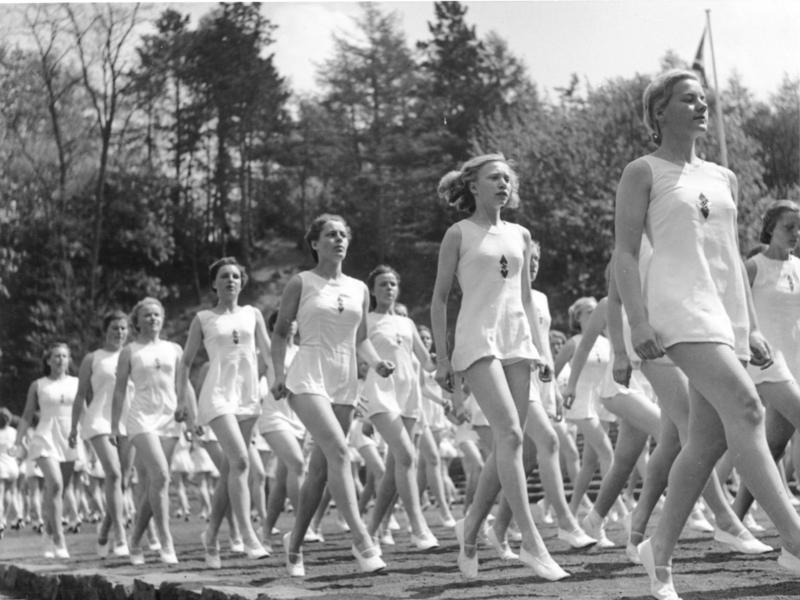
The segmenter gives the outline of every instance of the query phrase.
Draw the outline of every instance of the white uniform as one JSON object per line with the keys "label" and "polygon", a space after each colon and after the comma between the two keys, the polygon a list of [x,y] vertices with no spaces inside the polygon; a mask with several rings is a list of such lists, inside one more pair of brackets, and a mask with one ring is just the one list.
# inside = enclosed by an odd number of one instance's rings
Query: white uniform
{"label": "white uniform", "polygon": [[[554,379],[544,382],[539,379],[538,374],[534,372],[531,377],[531,387],[529,398],[532,401],[540,401],[546,413],[551,417],[555,417],[557,412],[556,391],[556,383]],[[536,325],[538,330],[539,338],[543,343],[549,343],[549,333],[552,321],[548,300],[546,295],[537,290],[532,290],[532,297],[537,317],[537,321]]]}
{"label": "white uniform", "polygon": [[231,414],[240,419],[252,418],[260,413],[260,399],[258,391],[258,373],[255,340],[257,309],[251,306],[239,306],[233,313],[226,312],[219,314],[211,310],[200,311],[197,315],[203,334],[203,341],[210,360],[209,368],[202,386],[198,401],[198,423],[204,426],[219,416]]}
{"label": "white uniform", "polygon": [[154,433],[162,437],[178,437],[181,431],[180,426],[174,419],[177,403],[175,383],[175,367],[182,354],[182,350],[177,344],[159,339],[152,343],[143,344],[138,342],[130,342],[130,378],[134,385],[134,390],[126,423],[127,435],[132,438],[141,433]]}
{"label": "white uniform", "polygon": [[747,312],[745,281],[738,252],[737,227],[737,209],[730,185],[729,172],[718,165],[703,161],[696,165],[679,166],[654,156],[644,156],[652,171],[652,186],[646,220],[646,232],[654,248],[644,287],[646,304],[651,325],[667,348],[679,342],[714,342],[729,345],[742,360],[749,360],[749,320]]}
{"label": "white uniform", "polygon": [[426,371],[422,368],[422,373],[424,393],[421,396],[421,408],[429,427],[433,431],[437,431],[446,429],[449,423],[445,415],[443,406],[438,402],[427,397],[426,394],[436,397],[443,400],[441,387],[435,379],[435,371]]}
{"label": "white uniform", "polygon": [[[82,439],[89,440],[100,435],[111,435],[111,411],[116,378],[116,372],[120,351],[109,351],[101,348],[92,352],[91,379],[91,397],[81,419],[80,428]],[[126,435],[125,424],[131,396],[133,389],[133,384],[129,381],[128,388],[119,425],[120,435]]]}
{"label": "white uniform", "polygon": [[0,430],[0,480],[16,480],[19,475],[19,466],[15,457],[11,455],[10,451],[14,448],[16,439],[17,430],[9,424],[6,427]]}
{"label": "white uniform", "polygon": [[29,454],[32,460],[45,457],[54,459],[59,462],[75,461],[79,458],[78,451],[69,446],[68,439],[71,428],[71,416],[73,403],[77,393],[78,381],[76,377],[68,375],[55,380],[48,377],[43,377],[35,380],[36,394],[40,411],[39,422],[31,439]]}
{"label": "white uniform", "polygon": [[[590,350],[583,368],[578,378],[575,390],[575,397],[571,408],[564,410],[564,417],[569,420],[587,419],[600,416],[598,409],[601,387],[610,359],[610,344],[604,336],[599,334]],[[574,337],[576,347],[580,342],[581,334]],[[603,420],[614,420],[609,418],[606,410]]]}
{"label": "white uniform", "polygon": [[521,271],[529,267],[525,262],[525,229],[519,225],[503,222],[485,229],[469,220],[462,220],[456,224],[461,234],[457,277],[463,294],[457,320],[452,364],[455,371],[463,371],[479,359],[492,356],[506,363],[534,359],[539,356],[534,347],[527,317],[522,304]]}
{"label": "white uniform", "polygon": [[298,352],[288,370],[286,378],[286,387],[293,395],[312,394],[328,397],[333,404],[355,405],[357,398],[357,376],[356,333],[362,319],[363,305],[367,290],[364,283],[343,274],[337,280],[328,280],[310,271],[300,272],[302,287],[297,316],[300,339]]}
{"label": "white uniform", "polygon": [[771,259],[762,254],[757,254],[752,258],[758,269],[752,285],[753,301],[760,329],[772,348],[773,364],[766,369],[748,364],[748,371],[755,383],[778,382],[793,380],[797,381],[800,374],[800,259],[792,255],[786,261]]}
{"label": "white uniform", "polygon": [[418,419],[420,414],[419,403],[419,381],[412,360],[415,325],[409,318],[397,315],[370,312],[367,316],[368,336],[380,358],[394,363],[395,371],[387,377],[382,377],[372,369],[367,373],[363,388],[368,416],[383,413],[399,414],[405,417]]}
{"label": "white uniform", "polygon": [[[260,378],[260,393],[262,400],[262,410],[256,428],[262,435],[276,431],[286,431],[301,439],[305,436],[306,428],[289,405],[287,397],[276,400],[271,392],[266,378]],[[293,345],[286,348],[285,361],[286,368],[290,366],[297,352],[297,347]],[[268,373],[275,374],[270,358],[268,362]]]}

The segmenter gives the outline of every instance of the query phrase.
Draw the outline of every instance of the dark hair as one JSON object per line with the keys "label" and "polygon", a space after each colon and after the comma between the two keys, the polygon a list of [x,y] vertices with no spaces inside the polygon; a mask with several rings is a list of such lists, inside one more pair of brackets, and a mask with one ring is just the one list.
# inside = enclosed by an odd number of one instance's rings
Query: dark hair
{"label": "dark hair", "polygon": [[[65,348],[71,357],[71,351],[68,344],[62,341],[57,341],[49,344],[46,348],[43,354],[42,358],[44,374],[49,376],[51,372],[49,361],[51,359],[53,351],[57,348],[61,347]],[[68,368],[69,370],[69,363]]]}
{"label": "dark hair", "polygon": [[5,429],[12,420],[12,414],[8,408],[2,407],[0,410],[0,429]]}
{"label": "dark hair", "polygon": [[150,304],[157,305],[160,309],[163,317],[166,314],[162,303],[157,298],[151,297],[145,297],[136,304],[132,309],[130,321],[137,332],[140,331],[138,320],[138,312],[145,306]]}
{"label": "dark hair", "polygon": [[762,227],[759,241],[764,244],[770,244],[775,226],[782,215],[788,212],[800,212],[800,208],[793,200],[777,200],[768,207],[762,221]]}
{"label": "dark hair", "polygon": [[428,333],[431,337],[432,339],[432,334],[431,329],[427,326],[423,324],[419,324],[421,325],[417,325],[417,329],[420,333],[424,331]]}
{"label": "dark hair", "polygon": [[107,312],[103,317],[102,323],[103,333],[107,331],[112,322],[119,320],[124,320],[128,323],[128,315],[119,309],[115,309]]}
{"label": "dark hair", "polygon": [[745,258],[748,259],[753,257],[763,252],[768,248],[768,244],[763,243],[759,243],[750,249],[746,254]]}
{"label": "dark hair", "polygon": [[370,309],[374,309],[376,305],[376,300],[373,291],[375,282],[378,276],[386,274],[393,274],[395,277],[399,286],[401,279],[397,271],[388,265],[384,264],[380,264],[373,269],[369,274],[367,280],[367,285],[370,297]]}
{"label": "dark hair", "polygon": [[210,265],[209,270],[210,285],[212,290],[216,292],[214,285],[216,277],[219,271],[223,266],[230,265],[236,266],[240,272],[241,280],[241,287],[244,288],[248,281],[248,276],[245,267],[239,263],[235,257],[229,256],[219,259]]}
{"label": "dark hair", "polygon": [[352,238],[352,233],[344,218],[337,214],[323,213],[315,218],[310,225],[306,233],[304,238],[316,263],[318,263],[318,254],[311,244],[312,241],[318,241],[324,226],[330,221],[340,221],[344,226],[349,240]]}
{"label": "dark hair", "polygon": [[518,186],[518,178],[515,171],[513,162],[506,159],[503,154],[495,153],[477,156],[465,162],[459,170],[450,171],[442,177],[437,187],[437,195],[449,205],[455,208],[473,214],[476,208],[476,200],[470,188],[470,184],[477,180],[478,173],[485,164],[492,162],[502,162],[510,168],[511,174],[511,188],[508,203],[508,208],[515,208],[519,205]]}
{"label": "dark hair", "polygon": [[675,85],[681,81],[691,79],[700,82],[698,75],[692,71],[684,69],[671,69],[655,77],[645,89],[642,97],[643,109],[643,121],[654,142],[660,146],[662,135],[656,117],[657,113],[665,108],[671,98]]}

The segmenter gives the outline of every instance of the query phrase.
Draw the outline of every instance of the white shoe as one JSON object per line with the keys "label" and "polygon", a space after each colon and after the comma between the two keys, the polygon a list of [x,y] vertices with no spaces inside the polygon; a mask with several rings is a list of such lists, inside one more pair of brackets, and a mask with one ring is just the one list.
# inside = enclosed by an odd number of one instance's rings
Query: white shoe
{"label": "white shoe", "polygon": [[132,565],[136,566],[140,566],[145,564],[145,556],[143,551],[141,547],[131,548],[129,555],[129,559]]}
{"label": "white shoe", "polygon": [[257,540],[253,546],[249,546],[245,545],[245,555],[250,559],[256,560],[265,558],[269,557],[271,553],[259,542]]}
{"label": "white shoe", "polygon": [[424,551],[440,547],[437,539],[429,530],[425,530],[419,537],[412,533],[410,537],[411,543],[417,550]]}
{"label": "white shoe", "polygon": [[393,531],[398,531],[400,530],[400,526],[394,514],[393,514],[389,517],[388,524],[388,529],[392,530]]}
{"label": "white shoe", "polygon": [[96,544],[96,553],[100,559],[106,559],[110,552],[110,539],[107,539],[105,544],[102,544],[98,541]]}
{"label": "white shoe", "polygon": [[766,529],[758,523],[749,511],[742,520],[743,525],[752,533],[763,533]]}
{"label": "white shoe", "polygon": [[113,555],[116,557],[126,557],[130,555],[129,547],[127,543],[124,539],[120,544],[114,544],[112,550]]}
{"label": "white shoe", "polygon": [[246,553],[245,546],[243,541],[240,537],[239,539],[231,539],[230,542],[231,551],[235,553],[242,554]]}
{"label": "white shoe", "polygon": [[446,518],[439,515],[439,523],[441,527],[448,528],[454,528],[456,521],[452,516]]}
{"label": "white shoe", "polygon": [[596,525],[591,517],[592,512],[581,521],[581,527],[588,536],[596,540],[596,546],[599,548],[611,548],[616,546],[607,536],[605,532],[605,519],[601,520],[600,524]]}
{"label": "white shoe", "polygon": [[505,539],[501,541],[497,536],[497,535],[493,528],[490,528],[486,535],[489,543],[496,551],[501,560],[511,560],[518,559],[519,555],[513,552],[509,545],[507,540]]}
{"label": "white shoe", "polygon": [[[356,559],[359,566],[360,571],[364,573],[371,573],[378,572],[386,568],[386,564],[382,559],[377,549],[373,546],[364,551],[364,553],[360,552],[354,544],[351,548],[351,552]],[[365,552],[369,552],[372,556],[365,556]]]}
{"label": "white shoe", "polygon": [[54,546],[54,558],[61,559],[66,559],[71,558],[65,543],[62,547]]}
{"label": "white shoe", "polygon": [[636,545],[629,541],[626,544],[626,554],[629,560],[634,564],[642,564],[641,556],[640,558],[639,554],[638,549]]}
{"label": "white shoe", "polygon": [[695,508],[690,515],[686,524],[689,529],[700,532],[707,533],[714,533],[714,528],[699,509]]}
{"label": "white shoe", "polygon": [[204,552],[204,559],[206,567],[216,570],[222,568],[219,545],[218,541],[213,551],[211,551],[207,542],[207,535],[205,531],[201,535],[201,542]]}
{"label": "white shoe", "polygon": [[598,543],[598,540],[590,536],[582,529],[579,527],[572,531],[568,531],[564,529],[558,528],[557,533],[558,540],[566,541],[573,549],[583,549],[591,547]]}
{"label": "white shoe", "polygon": [[737,537],[716,527],[714,535],[715,540],[727,546],[737,552],[748,554],[760,554],[773,551],[772,547],[763,543],[758,540],[745,528]]}
{"label": "white shoe", "polygon": [[323,543],[325,540],[323,535],[321,531],[316,531],[310,527],[306,531],[303,539],[304,543],[309,543],[316,542]]}
{"label": "white shoe", "polygon": [[55,546],[51,539],[48,538],[45,542],[43,550],[43,557],[47,559],[51,559],[55,558]]}
{"label": "white shoe", "polygon": [[391,546],[395,546],[395,541],[392,533],[390,529],[386,528],[381,534],[379,539],[381,544]]}
{"label": "white shoe", "polygon": [[159,552],[159,557],[162,563],[169,565],[178,564],[178,559],[176,554],[174,548],[166,549],[162,548]]}
{"label": "white shoe", "polygon": [[668,571],[668,582],[661,582],[656,575],[656,568],[649,537],[638,546],[638,552],[643,565],[650,579],[650,591],[652,596],[658,600],[681,600],[676,591],[673,584],[670,567],[661,567]]}
{"label": "white shoe", "polygon": [[519,559],[524,563],[531,567],[537,575],[550,581],[557,581],[568,577],[571,575],[561,568],[552,558],[548,553],[544,558],[531,555],[523,546],[520,551]]}
{"label": "white shoe", "polygon": [[779,565],[796,575],[800,575],[800,558],[792,554],[784,548],[782,548],[781,553],[777,561]]}
{"label": "white shoe", "polygon": [[282,538],[284,550],[287,573],[292,577],[305,577],[305,573],[302,552],[293,555],[298,558],[296,562],[291,562],[290,557],[294,554],[289,552],[291,532],[287,532]]}
{"label": "white shoe", "polygon": [[464,519],[459,519],[454,528],[456,537],[459,544],[459,552],[457,562],[460,571],[465,578],[470,579],[475,579],[478,575],[478,570],[477,547],[475,554],[471,557],[467,557],[465,552],[464,533]]}

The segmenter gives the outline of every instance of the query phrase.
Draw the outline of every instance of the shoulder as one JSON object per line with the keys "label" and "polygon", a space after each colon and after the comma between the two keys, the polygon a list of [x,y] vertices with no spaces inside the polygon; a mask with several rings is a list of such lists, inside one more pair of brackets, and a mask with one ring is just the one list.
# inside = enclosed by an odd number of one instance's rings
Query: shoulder
{"label": "shoulder", "polygon": [[625,167],[622,174],[623,179],[631,180],[633,182],[648,183],[652,181],[653,171],[652,162],[653,158],[649,155],[644,155],[628,163]]}
{"label": "shoulder", "polygon": [[93,364],[97,352],[97,350],[89,352],[84,356],[82,360],[79,368],[82,370],[91,368]]}

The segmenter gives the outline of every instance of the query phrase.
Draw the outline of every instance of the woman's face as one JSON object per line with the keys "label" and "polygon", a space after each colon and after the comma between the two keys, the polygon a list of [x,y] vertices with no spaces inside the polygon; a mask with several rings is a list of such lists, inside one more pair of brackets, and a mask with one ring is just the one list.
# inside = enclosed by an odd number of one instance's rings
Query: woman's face
{"label": "woman's face", "polygon": [[68,348],[64,346],[56,346],[50,350],[50,355],[48,360],[48,364],[51,374],[59,376],[66,373],[69,365],[70,357],[70,352]]}
{"label": "woman's face", "polygon": [[137,322],[140,333],[152,333],[159,334],[162,328],[164,317],[161,307],[156,304],[152,303],[140,307],[137,313]]}
{"label": "woman's face", "polygon": [[503,161],[493,161],[487,163],[480,168],[476,180],[470,185],[477,205],[483,205],[488,208],[503,207],[510,199],[512,190],[512,169]]}
{"label": "woman's face", "polygon": [[217,272],[214,282],[214,288],[219,298],[226,297],[230,297],[237,298],[242,288],[242,277],[240,269],[237,265],[230,264],[228,265],[223,265]]}
{"label": "woman's face", "polygon": [[587,305],[580,309],[578,315],[578,321],[581,327],[581,331],[585,329],[591,316],[595,309],[595,305]]}
{"label": "woman's face", "polygon": [[320,260],[326,258],[338,261],[342,261],[346,256],[349,245],[349,239],[347,228],[344,223],[338,220],[329,220],[323,227],[318,240],[312,242],[312,246],[317,253]]}
{"label": "woman's face", "polygon": [[696,80],[690,78],[679,81],[673,88],[671,97],[665,107],[657,112],[656,117],[663,129],[669,129],[675,133],[701,135],[707,131],[708,121],[708,106],[702,85]]}
{"label": "woman's face", "polygon": [[116,319],[110,322],[106,331],[106,342],[111,345],[121,347],[127,339],[128,335],[128,323],[127,319]]}
{"label": "woman's face", "polygon": [[790,252],[796,248],[800,231],[800,213],[793,211],[786,211],[779,217],[773,230],[770,245],[779,249]]}
{"label": "woman's face", "polygon": [[376,301],[377,306],[382,307],[388,307],[393,305],[399,293],[399,283],[394,273],[389,272],[378,275],[375,279],[372,291]]}
{"label": "woman's face", "polygon": [[553,357],[557,356],[561,350],[564,344],[564,340],[561,336],[551,335],[549,341],[551,349],[551,353]]}
{"label": "woman's face", "polygon": [[538,274],[539,267],[540,261],[540,249],[534,245],[531,249],[530,268],[530,278],[531,282],[535,281]]}
{"label": "woman's face", "polygon": [[426,350],[430,351],[432,344],[432,338],[431,334],[427,329],[419,330],[419,335],[422,342]]}

